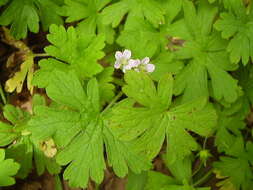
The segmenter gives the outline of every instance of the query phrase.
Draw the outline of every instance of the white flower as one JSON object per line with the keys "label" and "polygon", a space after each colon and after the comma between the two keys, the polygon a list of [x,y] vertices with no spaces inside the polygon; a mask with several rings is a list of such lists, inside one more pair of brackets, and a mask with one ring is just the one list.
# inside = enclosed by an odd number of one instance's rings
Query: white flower
{"label": "white flower", "polygon": [[115,62],[114,66],[117,70],[118,69],[123,65],[124,66],[128,65],[128,61],[130,60],[131,56],[131,51],[129,50],[124,50],[123,52],[117,51],[115,54],[116,61]]}
{"label": "white flower", "polygon": [[153,72],[155,69],[155,65],[151,64],[147,64],[146,67],[146,71],[149,72]]}
{"label": "white flower", "polygon": [[154,71],[155,69],[155,65],[149,63],[150,61],[149,57],[145,57],[145,58],[140,61],[139,59],[138,61],[137,68],[134,70],[139,71],[145,71],[150,73]]}
{"label": "white flower", "polygon": [[131,51],[126,49],[122,52],[118,51],[115,53],[115,56],[116,60],[114,66],[116,69],[120,69],[121,68],[124,73],[128,70],[134,70],[138,72],[142,71],[150,73],[154,71],[155,69],[155,65],[149,63],[150,61],[149,57],[145,57],[145,58],[141,60],[139,59],[131,59]]}
{"label": "white flower", "polygon": [[146,71],[149,72],[153,72],[155,69],[155,65],[154,65],[150,63],[149,64],[150,60],[148,57],[144,57],[146,58],[142,59],[141,63],[144,67],[145,66]]}
{"label": "white flower", "polygon": [[137,66],[140,64],[140,60],[136,59],[138,60],[130,59],[128,62],[128,64],[123,66],[123,71],[125,74],[126,70],[131,70],[133,68],[139,67]]}

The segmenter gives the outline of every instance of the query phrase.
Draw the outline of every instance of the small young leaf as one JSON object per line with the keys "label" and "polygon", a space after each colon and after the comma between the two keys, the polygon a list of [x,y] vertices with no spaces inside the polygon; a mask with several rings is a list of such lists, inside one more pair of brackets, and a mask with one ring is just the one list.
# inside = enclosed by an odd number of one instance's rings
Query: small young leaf
{"label": "small young leaf", "polygon": [[53,44],[45,48],[45,51],[52,56],[69,64],[76,69],[77,73],[83,74],[85,76],[91,76],[98,73],[102,71],[102,66],[97,63],[97,60],[102,58],[105,54],[101,51],[104,46],[104,36],[102,35],[97,36],[91,35],[83,35],[77,34],[75,29],[73,27],[69,27],[67,30],[62,26],[51,25],[50,29],[50,33],[47,37],[49,41]]}
{"label": "small young leaf", "polygon": [[250,8],[250,13],[247,13],[246,9],[243,4],[243,1],[234,1],[231,6],[232,6],[232,10],[228,12],[224,12],[220,14],[221,18],[215,23],[215,28],[220,31],[222,32],[222,37],[226,39],[230,39],[227,49],[227,50],[230,54],[230,59],[232,63],[238,63],[241,59],[244,65],[245,65],[253,58],[252,49],[253,40],[252,35],[253,34],[252,27],[253,16],[253,12]]}
{"label": "small young leaf", "polygon": [[2,186],[6,186],[13,185],[15,183],[15,179],[11,176],[14,176],[16,174],[20,167],[18,163],[14,162],[13,159],[5,159],[5,151],[4,149],[0,149],[0,187]]}

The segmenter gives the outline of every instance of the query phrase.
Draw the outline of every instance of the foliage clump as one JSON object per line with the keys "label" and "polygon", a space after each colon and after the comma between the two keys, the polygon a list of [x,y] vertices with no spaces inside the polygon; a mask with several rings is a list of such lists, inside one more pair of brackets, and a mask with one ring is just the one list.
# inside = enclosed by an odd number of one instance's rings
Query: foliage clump
{"label": "foliage clump", "polygon": [[[253,52],[253,2],[248,0],[79,0],[0,0],[0,24],[2,28],[3,43],[12,50],[0,61],[7,66],[2,69],[15,68],[4,82],[5,88],[0,88],[2,115],[0,125],[0,186],[14,185],[16,179],[25,179],[30,175],[41,175],[47,172],[56,177],[56,189],[62,189],[61,180],[67,180],[71,187],[91,188],[94,181],[97,189],[101,189],[106,175],[110,172],[121,178],[127,177],[126,190],[209,190],[216,187],[221,190],[251,190],[253,186],[253,151],[252,138],[253,68],[252,64]],[[12,97],[26,93],[28,108],[24,109],[23,102],[12,105]],[[32,41],[38,38],[47,41],[33,46]],[[157,167],[157,162],[161,163],[162,167]]]}

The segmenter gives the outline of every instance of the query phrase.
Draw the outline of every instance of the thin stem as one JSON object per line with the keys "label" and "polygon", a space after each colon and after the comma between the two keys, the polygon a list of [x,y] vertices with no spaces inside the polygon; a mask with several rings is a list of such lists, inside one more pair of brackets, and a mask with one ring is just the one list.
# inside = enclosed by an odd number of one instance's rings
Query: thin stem
{"label": "thin stem", "polygon": [[199,172],[203,165],[203,164],[202,160],[198,167],[193,173],[192,176],[194,176]]}
{"label": "thin stem", "polygon": [[99,184],[95,183],[95,190],[99,190],[99,186],[101,186]]}
{"label": "thin stem", "polygon": [[203,149],[205,149],[206,148],[207,138],[208,137],[205,137],[203,145]]}
{"label": "thin stem", "polygon": [[193,184],[194,187],[198,186],[202,184],[212,175],[213,171],[211,168],[205,175]]}
{"label": "thin stem", "polygon": [[38,54],[33,54],[34,57],[46,57],[51,56],[49,54],[45,53],[36,53]]}
{"label": "thin stem", "polygon": [[122,90],[121,92],[120,90],[119,94],[117,94],[114,98],[107,106],[103,111],[102,114],[105,114],[116,102],[123,94]]}
{"label": "thin stem", "polygon": [[3,103],[6,104],[7,102],[4,92],[2,88],[2,85],[0,83],[0,93]]}

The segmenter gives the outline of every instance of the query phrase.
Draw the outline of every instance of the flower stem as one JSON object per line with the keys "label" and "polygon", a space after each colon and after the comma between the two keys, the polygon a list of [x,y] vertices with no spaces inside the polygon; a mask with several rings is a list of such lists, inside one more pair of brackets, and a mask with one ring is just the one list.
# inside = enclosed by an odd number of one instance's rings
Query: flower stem
{"label": "flower stem", "polygon": [[105,114],[116,102],[123,94],[123,93],[121,90],[114,98],[107,106],[103,111],[102,114]]}
{"label": "flower stem", "polygon": [[4,92],[2,88],[2,85],[0,83],[0,93],[3,103],[6,104],[7,102]]}
{"label": "flower stem", "polygon": [[199,172],[203,165],[203,164],[202,160],[201,162],[196,170],[193,172],[192,177],[194,176]]}
{"label": "flower stem", "polygon": [[205,137],[203,145],[203,149],[206,149],[207,137]]}
{"label": "flower stem", "polygon": [[196,181],[193,185],[194,187],[198,186],[202,184],[212,175],[213,171],[211,168],[203,177]]}
{"label": "flower stem", "polygon": [[34,57],[49,57],[50,55],[46,53],[36,53],[38,54],[33,54]]}
{"label": "flower stem", "polygon": [[101,186],[99,184],[95,183],[95,190],[99,190],[99,186]]}

